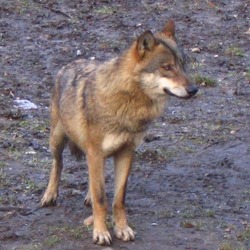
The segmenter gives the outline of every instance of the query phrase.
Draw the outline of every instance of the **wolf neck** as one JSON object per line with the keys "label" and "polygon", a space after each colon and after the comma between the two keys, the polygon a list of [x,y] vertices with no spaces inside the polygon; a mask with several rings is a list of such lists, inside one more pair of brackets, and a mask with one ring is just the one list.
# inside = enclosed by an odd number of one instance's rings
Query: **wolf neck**
{"label": "wolf neck", "polygon": [[161,114],[164,110],[166,98],[162,97],[153,99],[148,96],[141,88],[138,75],[135,71],[135,65],[127,59],[127,53],[120,58],[114,59],[108,62],[103,68],[103,74],[101,68],[99,74],[97,81],[101,86],[101,91],[99,92],[101,103],[100,102],[102,113],[101,115],[107,123],[112,122],[114,130],[126,130],[132,132],[140,132],[145,130],[150,122]]}

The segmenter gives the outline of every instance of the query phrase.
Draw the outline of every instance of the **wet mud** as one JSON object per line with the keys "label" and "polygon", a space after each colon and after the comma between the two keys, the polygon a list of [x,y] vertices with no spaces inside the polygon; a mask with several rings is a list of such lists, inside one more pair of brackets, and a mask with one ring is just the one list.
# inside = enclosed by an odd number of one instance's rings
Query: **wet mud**
{"label": "wet mud", "polygon": [[[250,3],[246,0],[194,1],[131,1],[109,1],[7,0],[1,0],[0,5],[0,158],[0,250],[67,249],[90,249],[176,250],[186,249],[209,250],[213,249],[228,250],[250,249],[250,57]],[[199,88],[199,92],[195,98],[187,100],[171,98],[162,116],[151,125],[144,143],[136,152],[135,161],[129,180],[126,201],[130,225],[136,232],[136,241],[127,243],[114,239],[111,247],[101,247],[93,245],[91,228],[83,226],[83,220],[91,214],[91,210],[82,204],[87,191],[87,169],[85,160],[76,162],[66,149],[64,156],[65,166],[62,176],[57,206],[40,209],[39,203],[48,181],[51,159],[48,147],[49,129],[49,105],[51,90],[56,73],[66,63],[80,57],[105,60],[121,53],[139,34],[148,29],[154,31],[159,30],[170,17],[176,21],[177,36],[187,54],[190,70]],[[106,179],[108,200],[111,205],[113,193],[113,161],[107,160]],[[113,236],[112,218],[108,217],[108,224]],[[29,106],[19,106],[24,103]]]}

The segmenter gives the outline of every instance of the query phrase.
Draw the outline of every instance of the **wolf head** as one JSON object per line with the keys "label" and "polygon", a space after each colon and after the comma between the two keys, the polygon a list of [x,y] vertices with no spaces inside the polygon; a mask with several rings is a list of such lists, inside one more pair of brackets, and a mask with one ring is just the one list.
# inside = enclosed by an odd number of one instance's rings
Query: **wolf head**
{"label": "wolf head", "polygon": [[178,47],[175,36],[175,23],[171,20],[164,26],[163,30],[155,35],[150,30],[146,31],[136,40],[134,48],[134,55],[137,61],[137,65],[135,70],[139,72],[141,88],[151,97],[157,97],[160,95],[171,95],[183,98],[191,97],[197,93],[198,89],[191,81],[184,69],[184,57],[182,52]]}

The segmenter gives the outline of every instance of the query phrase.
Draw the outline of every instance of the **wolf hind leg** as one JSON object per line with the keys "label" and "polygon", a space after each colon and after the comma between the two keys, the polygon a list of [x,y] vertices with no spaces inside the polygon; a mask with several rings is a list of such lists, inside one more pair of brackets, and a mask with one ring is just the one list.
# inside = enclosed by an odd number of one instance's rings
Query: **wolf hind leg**
{"label": "wolf hind leg", "polygon": [[63,166],[63,160],[62,155],[66,142],[66,136],[62,125],[60,121],[58,121],[54,127],[53,125],[51,129],[50,140],[50,145],[51,153],[53,157],[52,167],[51,169],[49,181],[47,188],[41,200],[41,205],[44,206],[52,205],[56,203],[56,201],[58,194],[58,188],[62,170]]}
{"label": "wolf hind leg", "polygon": [[90,190],[89,188],[86,196],[84,200],[84,205],[88,207],[91,207],[92,206],[91,195]]}

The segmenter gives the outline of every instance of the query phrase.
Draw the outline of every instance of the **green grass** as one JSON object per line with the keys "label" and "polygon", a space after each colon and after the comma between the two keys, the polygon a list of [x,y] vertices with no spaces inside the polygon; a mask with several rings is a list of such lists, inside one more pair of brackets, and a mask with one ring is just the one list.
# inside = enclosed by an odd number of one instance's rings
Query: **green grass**
{"label": "green grass", "polygon": [[233,57],[236,56],[240,57],[244,57],[244,51],[242,49],[235,46],[230,46],[230,47],[226,49],[225,54]]}
{"label": "green grass", "polygon": [[200,221],[186,220],[182,220],[180,224],[181,227],[184,228],[188,228],[186,229],[193,228],[197,230],[202,230],[200,229],[204,226],[203,225]]}
{"label": "green grass", "polygon": [[219,250],[234,250],[233,246],[229,243],[228,242],[224,242],[224,244],[223,242],[219,248]]}
{"label": "green grass", "polygon": [[248,69],[245,74],[246,77],[249,82],[250,82],[250,69]]}
{"label": "green grass", "polygon": [[42,247],[40,243],[29,243],[31,244],[21,246],[18,248],[16,249],[19,250],[42,250]]}
{"label": "green grass", "polygon": [[75,239],[81,239],[83,234],[83,232],[82,227],[78,227],[74,228],[70,228],[69,231],[70,236],[71,236]]}
{"label": "green grass", "polygon": [[174,217],[174,213],[171,213],[173,212],[166,210],[162,210],[164,211],[159,211],[155,212],[155,214],[158,219],[162,219],[165,218],[169,219]]}
{"label": "green grass", "polygon": [[194,75],[195,84],[196,83],[200,85],[208,87],[212,87],[216,86],[217,83],[215,79],[212,78],[207,76],[203,76],[199,74],[195,74],[197,75]]}
{"label": "green grass", "polygon": [[31,125],[29,121],[25,120],[21,121],[20,120],[19,126],[22,127],[26,128],[30,126]]}
{"label": "green grass", "polygon": [[202,68],[204,65],[204,63],[198,62],[194,61],[196,62],[192,62],[191,65],[192,69],[197,69],[195,70]]}
{"label": "green grass", "polygon": [[5,168],[6,167],[6,163],[4,162],[0,162],[0,169]]}
{"label": "green grass", "polygon": [[6,185],[8,184],[7,181],[7,177],[3,170],[4,169],[0,169],[0,188],[2,188]]}
{"label": "green grass", "polygon": [[[55,238],[60,239],[67,236],[76,239],[81,239],[83,235],[84,231],[82,226],[74,227],[72,227],[67,225],[63,225],[59,227],[50,227],[49,229],[50,233],[54,236],[58,236]],[[51,241],[54,239],[48,239]],[[91,230],[92,232],[92,227]]]}
{"label": "green grass", "polygon": [[39,189],[39,188],[36,182],[32,180],[29,179],[25,181],[25,189],[32,191],[37,190],[35,189]]}
{"label": "green grass", "polygon": [[208,209],[206,210],[204,215],[207,217],[215,217],[215,211]]}
{"label": "green grass", "polygon": [[243,246],[239,246],[237,247],[228,242],[223,242],[218,249],[219,250],[248,250]]}
{"label": "green grass", "polygon": [[250,226],[249,226],[244,229],[246,230],[244,230],[237,236],[238,240],[243,241],[249,241],[250,239]]}
{"label": "green grass", "polygon": [[45,245],[45,246],[50,248],[53,247],[58,244],[61,240],[61,239],[60,237],[56,235],[52,235],[52,236],[48,238],[44,241],[43,245]]}
{"label": "green grass", "polygon": [[106,14],[110,15],[114,13],[114,9],[112,7],[104,6],[103,7],[96,9],[95,10],[96,13],[101,14],[105,14],[106,16]]}
{"label": "green grass", "polygon": [[215,211],[211,209],[204,209],[198,206],[186,206],[183,213],[181,213],[181,217],[184,219],[193,219],[202,218],[200,219],[207,218],[211,218],[215,217]]}

